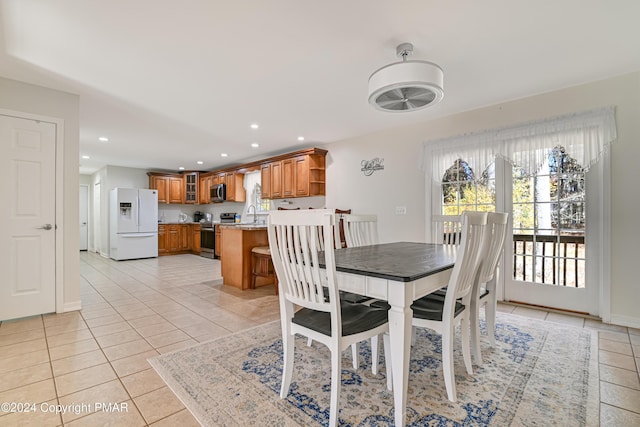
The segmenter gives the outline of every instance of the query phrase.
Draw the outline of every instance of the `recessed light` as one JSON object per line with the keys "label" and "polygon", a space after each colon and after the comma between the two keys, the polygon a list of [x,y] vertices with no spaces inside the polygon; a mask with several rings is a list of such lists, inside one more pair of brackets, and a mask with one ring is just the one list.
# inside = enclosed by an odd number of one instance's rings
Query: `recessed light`
{"label": "recessed light", "polygon": [[196,163],[199,165],[201,165],[205,162],[201,161],[198,161]]}
{"label": "recessed light", "polygon": [[252,142],[251,147],[256,148],[260,147],[259,146],[259,144],[257,143],[253,143]]}
{"label": "recessed light", "polygon": [[182,167],[182,166],[177,169],[181,170],[185,170],[185,167]]}
{"label": "recessed light", "polygon": [[108,142],[109,140],[109,138],[102,136],[104,137],[100,137],[97,139],[101,142]]}
{"label": "recessed light", "polygon": [[298,139],[298,141],[304,141],[304,137],[302,136],[300,136],[296,139]]}
{"label": "recessed light", "polygon": [[254,123],[249,126],[253,129],[258,129],[259,127],[260,126],[256,123]]}
{"label": "recessed light", "polygon": [[221,153],[220,156],[223,157],[228,157],[228,154],[226,153]]}
{"label": "recessed light", "polygon": [[86,155],[84,155],[83,154],[82,159],[90,159],[90,156]]}

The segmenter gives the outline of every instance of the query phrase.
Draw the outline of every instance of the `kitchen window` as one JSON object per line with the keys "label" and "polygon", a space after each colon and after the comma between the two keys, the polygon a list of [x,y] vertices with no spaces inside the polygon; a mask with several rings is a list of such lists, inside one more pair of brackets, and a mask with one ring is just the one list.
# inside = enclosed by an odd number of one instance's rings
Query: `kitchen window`
{"label": "kitchen window", "polygon": [[252,217],[255,208],[256,215],[269,213],[270,205],[270,200],[261,198],[261,171],[247,172],[244,177],[244,187],[247,195],[244,209],[243,210],[243,222],[252,222]]}

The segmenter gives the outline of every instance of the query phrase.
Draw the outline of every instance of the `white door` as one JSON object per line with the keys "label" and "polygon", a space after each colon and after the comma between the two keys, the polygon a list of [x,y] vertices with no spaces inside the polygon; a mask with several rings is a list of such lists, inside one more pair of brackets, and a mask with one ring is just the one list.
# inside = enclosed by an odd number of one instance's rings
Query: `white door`
{"label": "white door", "polygon": [[[605,167],[602,160],[587,172],[559,149],[549,151],[549,164],[542,165],[535,175],[530,176],[502,159],[498,159],[484,171],[475,171],[463,160],[456,161],[445,173],[439,196],[443,214],[456,215],[465,210],[475,210],[508,212],[510,225],[499,275],[498,298],[509,301],[597,315],[599,314],[599,295],[605,254],[602,242],[598,237],[603,235],[604,220],[603,205]],[[474,181],[474,176],[482,177]]]}
{"label": "white door", "polygon": [[101,183],[99,182],[94,184],[93,197],[93,232],[94,236],[93,240],[94,244],[94,249],[96,253],[103,254],[102,247],[102,233],[103,231],[101,225]]}
{"label": "white door", "polygon": [[56,124],[0,115],[0,197],[5,201],[0,209],[0,271],[3,277],[0,281],[0,321],[55,311],[55,243],[56,229],[55,206],[55,181]]}
{"label": "white door", "polygon": [[80,185],[79,190],[79,215],[80,237],[80,250],[85,252],[88,248],[88,185]]}
{"label": "white door", "polygon": [[520,175],[517,168],[506,168],[512,171],[511,185],[507,189],[506,206],[511,215],[512,228],[507,238],[505,260],[505,289],[504,296],[506,300],[590,314],[598,315],[599,272],[602,256],[597,247],[602,246],[595,240],[599,234],[602,219],[597,210],[601,203],[596,189],[602,172],[600,165],[595,166],[587,173],[560,149],[550,150],[548,165],[546,161],[533,176]]}

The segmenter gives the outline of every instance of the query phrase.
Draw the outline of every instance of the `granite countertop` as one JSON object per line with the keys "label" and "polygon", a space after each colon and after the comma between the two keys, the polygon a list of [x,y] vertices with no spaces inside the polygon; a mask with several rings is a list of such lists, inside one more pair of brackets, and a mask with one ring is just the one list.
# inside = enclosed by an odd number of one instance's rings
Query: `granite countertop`
{"label": "granite countertop", "polygon": [[266,230],[267,228],[266,224],[262,224],[256,223],[258,224],[250,223],[226,223],[222,224],[218,224],[221,228],[222,229],[237,229],[239,228],[245,230]]}
{"label": "granite countertop", "polygon": [[190,225],[188,224],[197,225],[195,224],[199,225],[201,223],[192,221],[182,222],[169,221],[167,222],[158,222],[158,225],[170,225],[183,224]]}

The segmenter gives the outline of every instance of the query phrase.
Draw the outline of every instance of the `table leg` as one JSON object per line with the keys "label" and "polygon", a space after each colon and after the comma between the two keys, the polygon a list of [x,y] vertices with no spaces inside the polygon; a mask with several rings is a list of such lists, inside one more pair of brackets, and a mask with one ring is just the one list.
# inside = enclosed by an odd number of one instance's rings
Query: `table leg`
{"label": "table leg", "polygon": [[391,306],[389,313],[389,323],[391,347],[391,354],[395,420],[395,427],[401,427],[405,425],[410,356],[411,346],[412,312],[410,306],[413,300],[413,288],[406,283],[389,281],[388,288],[389,302]]}

